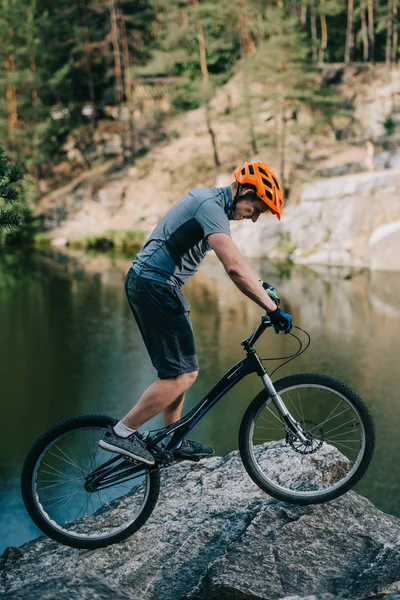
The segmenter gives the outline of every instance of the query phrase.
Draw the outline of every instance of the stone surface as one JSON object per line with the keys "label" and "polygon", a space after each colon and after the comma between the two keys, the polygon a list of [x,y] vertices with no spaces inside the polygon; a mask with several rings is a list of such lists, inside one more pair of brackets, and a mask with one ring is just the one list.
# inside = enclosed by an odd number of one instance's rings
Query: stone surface
{"label": "stone surface", "polygon": [[390,270],[395,271],[400,269],[399,248],[400,241],[398,224],[400,220],[400,170],[387,170],[382,172],[358,174],[319,180],[303,187],[299,205],[289,206],[284,210],[284,218],[279,222],[269,216],[261,217],[255,228],[251,220],[232,224],[232,236],[237,246],[245,256],[253,257],[264,256],[273,261],[291,259],[294,263],[312,265],[327,265],[353,267],[365,267],[378,270]]}
{"label": "stone surface", "polygon": [[33,584],[28,584],[13,592],[8,593],[1,596],[4,600],[64,600],[68,599],[79,600],[139,600],[139,596],[134,595],[95,573],[80,573],[75,576],[67,577],[62,576],[48,579],[40,579]]}
{"label": "stone surface", "polygon": [[[109,597],[124,598],[125,591],[144,600],[214,599],[223,600],[271,600],[295,594],[302,596],[313,594],[331,593],[337,598],[364,598],[387,588],[400,578],[400,520],[379,511],[367,500],[353,492],[327,504],[303,507],[281,503],[264,494],[248,477],[236,451],[223,458],[215,457],[196,464],[183,463],[163,472],[160,498],[151,518],[137,533],[121,543],[94,551],[77,550],[59,544],[43,536],[20,547],[5,552],[0,562],[0,592],[6,593],[6,599],[42,597],[51,588],[50,579],[66,589],[72,585],[77,589],[76,578],[88,574],[100,574],[111,584],[119,586]],[[301,468],[297,454],[294,460],[277,463],[275,468],[295,475]],[[83,591],[95,585],[95,581],[82,582]]]}

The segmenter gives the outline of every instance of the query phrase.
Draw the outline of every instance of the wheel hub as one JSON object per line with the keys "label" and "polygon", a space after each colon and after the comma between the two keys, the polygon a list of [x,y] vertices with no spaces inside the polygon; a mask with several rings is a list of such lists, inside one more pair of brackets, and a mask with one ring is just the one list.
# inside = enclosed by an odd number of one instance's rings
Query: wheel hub
{"label": "wheel hub", "polygon": [[303,435],[309,440],[305,443],[301,442],[292,432],[287,431],[286,437],[286,441],[292,448],[296,452],[303,455],[311,454],[320,449],[323,444],[323,431],[322,427],[312,420],[305,420],[298,422],[303,431]]}

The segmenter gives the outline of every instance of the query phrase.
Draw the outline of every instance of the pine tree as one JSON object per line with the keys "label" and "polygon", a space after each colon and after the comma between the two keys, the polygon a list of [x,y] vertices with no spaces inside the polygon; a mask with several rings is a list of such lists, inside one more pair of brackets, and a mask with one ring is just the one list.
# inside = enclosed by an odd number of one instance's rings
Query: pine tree
{"label": "pine tree", "polygon": [[21,225],[22,221],[21,215],[15,209],[14,204],[18,202],[20,197],[19,191],[12,186],[24,177],[23,168],[19,165],[10,165],[5,153],[4,149],[0,146],[0,231],[5,229],[12,230],[17,228]]}
{"label": "pine tree", "polygon": [[288,187],[286,169],[288,137],[290,133],[290,121],[300,134],[300,132],[295,120],[291,120],[292,115],[302,108],[314,115],[314,122],[303,132],[305,139],[317,123],[330,123],[332,112],[337,106],[338,98],[321,89],[316,72],[310,64],[308,47],[303,33],[299,30],[297,20],[292,17],[285,17],[283,9],[274,7],[268,9],[264,41],[259,46],[254,56],[246,62],[255,81],[264,81],[266,85],[266,91],[263,99],[269,101],[275,122],[274,138],[278,152],[279,174],[284,189]]}

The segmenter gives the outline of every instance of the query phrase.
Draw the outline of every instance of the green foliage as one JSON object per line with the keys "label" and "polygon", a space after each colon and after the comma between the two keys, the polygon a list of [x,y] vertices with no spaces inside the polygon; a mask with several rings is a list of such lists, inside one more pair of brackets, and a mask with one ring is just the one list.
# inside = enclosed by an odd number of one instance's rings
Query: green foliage
{"label": "green foliage", "polygon": [[51,238],[46,234],[41,232],[35,232],[32,238],[32,243],[33,241],[34,246],[41,247],[49,247],[51,242]]}
{"label": "green foliage", "polygon": [[136,251],[140,250],[143,245],[145,237],[144,232],[135,230],[111,230],[102,235],[87,236],[81,240],[68,241],[68,246],[74,248],[80,248],[88,250],[106,250],[114,248],[125,250],[130,249],[128,250]]}
{"label": "green foliage", "polygon": [[172,108],[177,112],[193,110],[197,108],[201,105],[201,95],[200,91],[201,87],[201,80],[195,80],[193,81],[187,81],[181,84],[175,86],[174,92],[171,99]]}
{"label": "green foliage", "polygon": [[[268,82],[268,97],[277,112],[283,101],[286,108],[295,110],[300,105],[312,111],[315,129],[332,123],[333,116],[343,111],[340,102],[328,90],[318,90],[315,66],[311,61],[312,19],[310,3],[283,0],[282,4],[257,0],[197,0],[115,0],[118,24],[118,45],[123,77],[127,68],[131,77],[177,75],[183,80],[172,89],[172,111],[191,110],[207,102],[210,96],[203,88],[198,36],[197,19],[201,19],[211,91],[222,84],[242,65],[240,58],[244,32],[255,54],[245,62],[253,81]],[[40,177],[58,158],[59,150],[70,130],[81,127],[83,121],[81,110],[84,103],[116,104],[116,58],[111,36],[110,2],[103,0],[56,0],[6,0],[0,4],[0,88],[5,91],[0,96],[0,137],[13,161],[22,161],[28,172]],[[317,52],[322,46],[322,16],[326,18],[328,38],[324,58],[325,62],[343,62],[346,42],[347,3],[340,0],[319,0],[314,3]],[[390,4],[385,0],[374,0],[375,60],[385,60]],[[364,2],[354,6],[355,60],[363,60],[363,45],[361,32],[361,16],[366,7]],[[65,117],[57,121],[50,116],[54,109],[65,110]],[[307,9],[306,22],[302,25],[300,15],[303,7]],[[128,43],[129,61],[125,60],[124,39]],[[394,129],[388,120],[387,133]],[[242,9],[245,23],[238,18]]]}
{"label": "green foliage", "polygon": [[387,135],[389,135],[389,136],[394,134],[396,128],[396,124],[394,120],[389,116],[383,123],[383,125],[385,129]]}
{"label": "green foliage", "polygon": [[0,235],[2,230],[4,236],[4,230],[12,232],[22,225],[23,217],[23,212],[18,204],[20,197],[19,190],[12,186],[23,178],[24,172],[21,165],[11,165],[5,153],[4,149],[0,146]]}

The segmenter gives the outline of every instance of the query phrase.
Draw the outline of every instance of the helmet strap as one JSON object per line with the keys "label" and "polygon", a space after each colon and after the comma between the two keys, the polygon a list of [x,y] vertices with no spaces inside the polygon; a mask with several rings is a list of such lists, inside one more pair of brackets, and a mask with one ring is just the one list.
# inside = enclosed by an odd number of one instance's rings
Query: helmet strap
{"label": "helmet strap", "polygon": [[239,191],[240,185],[238,182],[237,190],[235,195],[232,201],[232,212],[234,213],[235,210],[238,202],[239,200]]}

